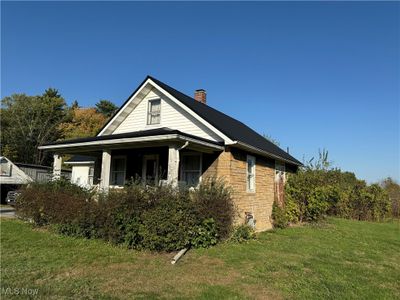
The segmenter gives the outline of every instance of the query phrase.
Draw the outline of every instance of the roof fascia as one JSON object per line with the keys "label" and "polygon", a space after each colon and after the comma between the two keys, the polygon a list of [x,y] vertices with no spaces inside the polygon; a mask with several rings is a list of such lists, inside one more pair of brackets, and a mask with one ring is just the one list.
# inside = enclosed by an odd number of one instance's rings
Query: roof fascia
{"label": "roof fascia", "polygon": [[65,162],[64,163],[64,164],[71,165],[92,165],[96,163],[93,161],[89,161],[75,162],[71,162],[67,161]]}
{"label": "roof fascia", "polygon": [[158,141],[175,140],[179,140],[188,141],[193,143],[198,144],[211,148],[218,150],[223,150],[225,146],[218,145],[204,141],[178,134],[168,134],[166,135],[147,136],[141,137],[123,138],[106,140],[94,141],[82,142],[66,144],[45,145],[37,147],[41,150],[52,150],[72,148],[86,146],[101,146],[121,144],[127,143],[148,142]]}
{"label": "roof fascia", "polygon": [[239,148],[255,153],[260,154],[260,155],[272,158],[282,161],[299,166],[302,166],[302,164],[288,159],[283,158],[279,156],[258,148],[242,142],[238,141],[233,143],[232,146],[236,146],[235,145]]}
{"label": "roof fascia", "polygon": [[97,136],[102,136],[107,130],[118,118],[123,112],[130,104],[143,90],[146,86],[150,80],[150,78],[146,77],[146,78],[142,83],[131,95],[120,108],[115,114],[105,125]]}

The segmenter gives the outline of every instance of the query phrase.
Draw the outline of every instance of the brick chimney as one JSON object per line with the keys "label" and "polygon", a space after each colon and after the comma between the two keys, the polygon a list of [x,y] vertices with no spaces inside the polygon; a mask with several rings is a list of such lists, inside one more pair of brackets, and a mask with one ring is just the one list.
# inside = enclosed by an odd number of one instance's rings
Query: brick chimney
{"label": "brick chimney", "polygon": [[196,90],[194,94],[194,98],[195,100],[204,104],[206,104],[206,91],[203,89],[199,89],[197,90]]}

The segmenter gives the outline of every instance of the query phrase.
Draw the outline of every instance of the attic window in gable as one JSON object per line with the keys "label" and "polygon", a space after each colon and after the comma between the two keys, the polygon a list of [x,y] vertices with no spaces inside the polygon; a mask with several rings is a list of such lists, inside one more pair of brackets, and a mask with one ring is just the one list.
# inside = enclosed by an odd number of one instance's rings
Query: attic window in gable
{"label": "attic window in gable", "polygon": [[148,111],[147,124],[150,125],[160,124],[161,108],[161,99],[155,99],[153,100],[149,100],[148,103]]}

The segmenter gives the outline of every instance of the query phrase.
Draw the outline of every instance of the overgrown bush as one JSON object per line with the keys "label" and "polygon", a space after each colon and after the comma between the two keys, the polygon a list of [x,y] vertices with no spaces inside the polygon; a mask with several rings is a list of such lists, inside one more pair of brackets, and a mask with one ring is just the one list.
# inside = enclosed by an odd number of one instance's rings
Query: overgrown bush
{"label": "overgrown bush", "polygon": [[134,181],[122,190],[112,190],[107,194],[94,195],[85,190],[62,180],[43,184],[33,184],[22,190],[22,194],[18,199],[16,207],[18,216],[33,220],[37,226],[50,225],[60,234],[88,238],[100,238],[115,244],[121,244],[130,248],[145,249],[160,251],[171,251],[189,247],[208,247],[216,244],[219,240],[227,238],[230,232],[235,212],[229,190],[220,181],[210,180],[201,184],[198,190],[190,192],[186,189],[178,190],[169,186],[163,187],[146,187]]}
{"label": "overgrown bush", "polygon": [[297,204],[291,197],[287,196],[285,200],[285,205],[284,212],[286,217],[286,221],[289,223],[297,223],[299,220],[298,215],[299,217],[300,212],[299,207]]}
{"label": "overgrown bush", "polygon": [[242,243],[250,240],[255,238],[255,234],[254,230],[251,226],[244,224],[243,224],[234,228],[234,229],[231,236],[231,241],[239,243]]}
{"label": "overgrown bush", "polygon": [[20,217],[32,219],[37,225],[43,225],[61,223],[68,221],[76,220],[80,214],[84,213],[87,206],[91,202],[91,194],[87,191],[75,185],[64,179],[54,181],[47,183],[33,183],[21,190],[21,194],[16,203],[16,209]]}
{"label": "overgrown bush", "polygon": [[[283,212],[277,211],[275,212],[278,216],[285,215],[288,221],[292,223],[305,221],[312,222],[318,221],[326,215],[330,215],[361,220],[377,221],[381,220],[390,215],[391,209],[391,205],[390,200],[386,192],[377,184],[367,185],[365,181],[357,179],[353,173],[347,172],[343,172],[338,169],[328,169],[329,163],[317,163],[314,165],[309,165],[301,169],[295,174],[290,174],[288,181],[285,187],[285,192],[286,206],[282,208]],[[278,222],[276,226],[280,226],[287,221],[284,218],[283,222]]]}
{"label": "overgrown bush", "polygon": [[190,233],[192,229],[198,222],[193,205],[189,198],[185,197],[188,193],[180,192],[176,192],[169,188],[170,193],[164,193],[163,198],[158,199],[158,200],[153,207],[143,213],[142,218],[142,222],[139,232],[143,239],[141,247],[152,250],[163,250],[170,251],[180,249],[187,247],[191,244],[190,237]]}
{"label": "overgrown bush", "polygon": [[232,193],[231,189],[226,186],[223,180],[214,177],[203,180],[199,186],[191,195],[193,201],[198,215],[201,220],[212,219],[215,221],[216,229],[219,239],[224,239],[228,238],[232,230],[232,225],[236,216],[237,212],[233,202],[231,194]]}
{"label": "overgrown bush", "polygon": [[194,226],[191,233],[191,245],[195,248],[207,248],[216,244],[217,244],[218,240],[217,227],[215,222],[213,218],[208,218],[210,219],[206,219],[199,225]]}
{"label": "overgrown bush", "polygon": [[392,217],[396,218],[400,218],[400,186],[398,182],[389,177],[389,178],[384,179],[381,183],[382,188],[386,191],[390,200],[390,201],[391,209],[390,207]]}
{"label": "overgrown bush", "polygon": [[289,219],[286,212],[284,208],[280,207],[275,201],[273,204],[272,216],[273,224],[274,228],[286,228],[289,224]]}

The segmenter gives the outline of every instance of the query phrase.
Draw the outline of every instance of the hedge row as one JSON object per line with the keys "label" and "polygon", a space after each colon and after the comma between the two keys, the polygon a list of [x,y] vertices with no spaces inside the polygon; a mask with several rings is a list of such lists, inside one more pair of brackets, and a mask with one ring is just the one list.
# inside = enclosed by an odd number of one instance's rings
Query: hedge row
{"label": "hedge row", "polygon": [[357,179],[353,173],[347,172],[343,172],[337,169],[313,169],[307,168],[290,175],[285,187],[285,205],[282,207],[274,203],[273,212],[274,227],[284,228],[290,223],[306,221],[307,222],[315,222],[327,215],[359,220],[376,221],[380,221],[387,217],[392,216],[391,211],[391,202],[385,190],[377,184],[367,185],[365,181]]}
{"label": "hedge row", "polygon": [[115,244],[124,244],[130,248],[163,251],[170,251],[177,250],[187,247],[207,247],[213,245],[229,236],[236,213],[229,189],[220,181],[212,179],[202,183],[194,192],[186,189],[177,190],[170,187],[146,187],[140,184],[133,183],[121,190],[112,190],[107,194],[93,194],[68,182],[63,180],[42,184],[35,183],[24,189],[18,199],[16,206],[17,213],[20,217],[33,220],[37,226],[50,225],[60,233],[65,235],[89,238],[100,238]]}

